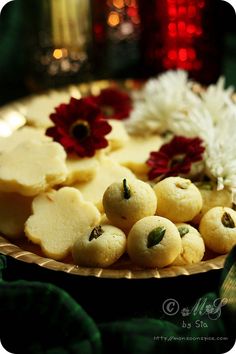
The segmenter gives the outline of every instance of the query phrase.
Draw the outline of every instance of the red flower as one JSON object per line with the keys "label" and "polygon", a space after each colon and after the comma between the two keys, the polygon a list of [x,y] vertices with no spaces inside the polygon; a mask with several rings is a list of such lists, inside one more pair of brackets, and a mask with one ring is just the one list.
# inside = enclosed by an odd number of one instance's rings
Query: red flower
{"label": "red flower", "polygon": [[130,112],[132,108],[132,104],[130,96],[126,93],[115,88],[107,88],[102,90],[98,96],[90,96],[91,101],[92,101],[98,105],[106,118],[109,118],[121,120],[127,118],[128,118]]}
{"label": "red flower", "polygon": [[111,131],[111,127],[105,119],[100,109],[87,98],[79,99],[71,98],[69,104],[62,104],[55,108],[55,113],[50,114],[50,119],[54,122],[55,126],[48,128],[46,134],[64,146],[65,150],[69,153],[73,152],[82,157],[86,156],[90,157],[94,155],[96,150],[104,148],[108,145],[108,143],[104,136]]}
{"label": "red flower", "polygon": [[186,174],[190,172],[192,162],[202,161],[202,155],[205,149],[202,145],[203,141],[199,138],[188,138],[181,136],[175,136],[169,143],[165,144],[161,147],[159,151],[155,152],[151,152],[147,163],[151,168],[148,173],[149,180],[152,180],[158,177],[162,177],[160,179],[171,176],[176,176],[180,174]]}

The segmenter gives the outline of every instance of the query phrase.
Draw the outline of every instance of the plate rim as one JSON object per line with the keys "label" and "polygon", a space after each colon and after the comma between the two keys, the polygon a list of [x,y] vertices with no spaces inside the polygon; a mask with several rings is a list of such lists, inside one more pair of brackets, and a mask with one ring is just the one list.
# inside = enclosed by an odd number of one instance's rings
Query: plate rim
{"label": "plate rim", "polygon": [[194,264],[183,266],[169,266],[165,268],[157,269],[158,268],[150,269],[136,269],[138,270],[124,269],[98,268],[81,267],[71,263],[66,263],[54,260],[50,258],[40,256],[35,253],[23,249],[6,238],[0,235],[0,253],[2,254],[27,263],[36,264],[41,267],[56,271],[60,271],[74,275],[87,276],[91,276],[99,278],[108,278],[119,279],[123,278],[128,279],[134,279],[167,278],[185,275],[186,276],[196,274],[204,273],[211,270],[217,270],[222,269],[227,255],[220,255],[212,259],[207,260]]}

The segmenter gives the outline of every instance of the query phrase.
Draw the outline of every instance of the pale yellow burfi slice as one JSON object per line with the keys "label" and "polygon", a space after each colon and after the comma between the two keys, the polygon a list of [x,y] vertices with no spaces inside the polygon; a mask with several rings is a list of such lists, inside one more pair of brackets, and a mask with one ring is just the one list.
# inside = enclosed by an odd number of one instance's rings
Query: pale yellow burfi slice
{"label": "pale yellow burfi slice", "polygon": [[66,161],[66,165],[68,170],[68,174],[66,179],[63,185],[70,185],[77,182],[86,182],[90,180],[94,177],[97,172],[99,165],[99,163],[97,155],[93,156],[95,157],[87,158],[81,158],[75,155],[71,155],[67,157]]}
{"label": "pale yellow burfi slice", "polygon": [[47,128],[53,126],[53,122],[49,119],[50,114],[54,112],[55,108],[62,103],[69,103],[70,97],[70,92],[56,92],[46,95],[40,95],[33,97],[27,103],[23,112],[22,112],[26,118],[27,122],[32,125],[38,127]]}
{"label": "pale yellow burfi slice", "polygon": [[14,148],[19,144],[26,141],[32,140],[38,142],[36,141],[48,142],[53,140],[49,137],[45,135],[45,133],[43,129],[38,129],[31,127],[24,127],[18,130],[17,130],[11,135],[7,137],[0,137],[0,152],[7,151],[8,151]]}
{"label": "pale yellow burfi slice", "polygon": [[130,139],[128,134],[122,121],[117,120],[113,119],[109,119],[108,121],[112,128],[111,132],[106,136],[106,138],[109,142],[109,146],[111,151],[114,150],[124,147]]}
{"label": "pale yellow burfi slice", "polygon": [[130,137],[130,138],[123,148],[119,149],[115,151],[111,151],[109,155],[111,157],[116,161],[123,166],[127,167],[137,174],[145,174],[148,172],[149,168],[146,163],[147,160],[151,151],[158,151],[163,142],[162,138],[156,135],[155,136],[143,137]]}
{"label": "pale yellow burfi slice", "polygon": [[3,152],[0,156],[0,191],[7,192],[16,192],[26,196],[34,196],[52,186],[62,183],[66,178],[67,174],[67,170],[65,162],[66,154],[63,148],[60,144],[53,142],[40,142],[28,141],[20,144],[10,151]]}
{"label": "pale yellow burfi slice", "polygon": [[135,177],[132,172],[128,169],[124,167],[119,165],[119,164],[109,157],[105,156],[101,156],[99,159],[100,164],[97,172],[94,178],[90,181],[76,184],[75,187],[80,190],[84,197],[84,199],[93,202],[98,208],[101,212],[103,210],[102,201],[103,195],[108,186],[114,182],[122,181],[125,178],[130,179],[134,179]]}
{"label": "pale yellow burfi slice", "polygon": [[100,214],[96,207],[92,203],[84,201],[81,194],[77,189],[69,187],[64,187],[57,191],[53,190],[49,192],[40,194],[34,199],[32,204],[33,214],[26,222],[25,227],[25,235],[33,242],[40,245],[45,255],[54,259],[58,260],[62,259],[70,252],[73,245],[77,239],[88,233],[89,230],[97,225],[100,221]]}
{"label": "pale yellow burfi slice", "polygon": [[0,193],[0,231],[5,235],[11,239],[15,239],[23,235],[24,229],[24,224],[25,222],[31,214],[31,210],[32,198],[30,197],[26,197],[16,193]]}
{"label": "pale yellow burfi slice", "polygon": [[218,206],[227,207],[231,208],[232,206],[232,192],[226,189],[221,190],[217,190],[216,187],[214,187],[209,184],[205,184],[203,184],[197,185],[202,196],[203,204],[202,203],[202,208],[200,212],[192,221],[193,223],[198,224],[200,223],[201,219],[206,212],[212,208]]}

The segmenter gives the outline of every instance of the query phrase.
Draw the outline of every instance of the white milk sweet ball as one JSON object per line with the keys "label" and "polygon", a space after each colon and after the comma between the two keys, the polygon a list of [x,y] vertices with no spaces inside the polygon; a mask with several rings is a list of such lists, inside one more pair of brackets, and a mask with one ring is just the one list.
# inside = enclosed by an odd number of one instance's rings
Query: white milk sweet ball
{"label": "white milk sweet ball", "polygon": [[207,247],[211,250],[217,253],[222,254],[228,253],[236,243],[236,211],[230,208],[224,207],[214,207],[207,212],[202,218],[199,226],[199,230],[204,240]]}
{"label": "white milk sweet ball", "polygon": [[197,229],[196,229],[190,225],[185,223],[177,223],[176,226],[179,232],[181,238],[182,244],[182,250],[181,252],[177,257],[172,264],[172,265],[176,265],[181,266],[200,262],[202,259],[204,255],[205,249],[205,245],[203,239]]}
{"label": "white milk sweet ball", "polygon": [[109,186],[106,190],[103,197],[103,204],[104,210],[107,216],[111,223],[118,227],[123,228],[130,228],[136,222],[142,218],[146,216],[150,216],[155,214],[157,205],[157,199],[155,193],[150,185],[147,183],[137,179],[129,180],[124,179],[124,180],[118,183],[114,183]]}
{"label": "white milk sweet ball", "polygon": [[202,207],[202,197],[200,192],[196,186],[188,179],[183,178],[179,177],[168,177],[157,183],[153,188],[156,194],[158,202],[157,207],[157,215],[159,215],[169,219],[174,222],[184,222],[192,220],[200,211]]}
{"label": "white milk sweet ball", "polygon": [[134,263],[143,267],[152,268],[156,267],[161,268],[167,266],[173,262],[180,253],[182,248],[180,235],[176,226],[169,220],[159,216],[147,216],[135,223],[128,234],[127,245],[127,251],[131,259]]}
{"label": "white milk sweet ball", "polygon": [[123,231],[111,225],[101,225],[103,226],[98,226],[91,230],[89,233],[78,238],[74,245],[72,249],[72,255],[75,263],[81,266],[96,267],[108,267],[114,263],[122,256],[126,249],[126,236]]}

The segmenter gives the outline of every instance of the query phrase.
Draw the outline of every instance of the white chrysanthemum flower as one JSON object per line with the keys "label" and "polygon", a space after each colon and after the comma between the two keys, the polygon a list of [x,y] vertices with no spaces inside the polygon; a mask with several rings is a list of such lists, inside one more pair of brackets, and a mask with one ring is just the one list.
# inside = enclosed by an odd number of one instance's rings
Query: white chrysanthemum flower
{"label": "white chrysanthemum flower", "polygon": [[205,90],[200,91],[200,97],[202,98],[202,102],[205,107],[209,112],[211,115],[214,122],[215,123],[217,123],[220,119],[222,115],[224,115],[227,108],[231,103],[232,105],[232,101],[231,97],[233,93],[233,87],[229,87],[225,90],[225,78],[221,76],[215,85],[209,85],[207,89]]}
{"label": "white chrysanthemum flower", "polygon": [[236,108],[234,105],[230,105],[227,110],[218,123],[215,127],[214,132],[214,143],[207,145],[205,154],[206,168],[206,172],[210,178],[215,179],[217,183],[218,189],[222,189],[226,187],[232,190],[236,188]]}
{"label": "white chrysanthemum flower", "polygon": [[189,137],[199,137],[203,140],[205,147],[204,158],[207,175],[216,182],[219,190],[225,187],[231,190],[236,188],[236,106],[231,103],[224,111],[220,117],[219,121],[215,124],[209,111],[204,107],[193,108],[189,112],[185,113],[178,112],[174,115],[172,125],[172,132],[177,135],[181,135]]}
{"label": "white chrysanthemum flower", "polygon": [[134,102],[134,107],[129,120],[127,120],[127,129],[132,134],[136,134],[147,135],[155,133],[161,133],[169,131],[176,135],[191,137],[198,137],[203,140],[205,147],[204,157],[205,167],[205,172],[211,179],[217,183],[218,189],[226,188],[236,191],[236,106],[231,98],[233,91],[232,87],[225,89],[225,79],[221,77],[215,85],[211,85],[204,91],[199,90],[196,93],[192,91],[193,83],[188,80],[186,71],[178,70],[176,71],[169,71],[161,75],[156,79],[149,80],[141,92],[138,100]]}
{"label": "white chrysanthemum flower", "polygon": [[132,134],[145,134],[162,133],[171,129],[172,123],[172,114],[177,111],[183,111],[188,110],[190,106],[200,105],[201,100],[191,89],[192,83],[188,79],[187,74],[184,70],[171,71],[171,70],[161,75],[156,79],[152,79],[148,81],[143,90],[141,95],[142,99],[134,103],[134,107],[129,119],[126,123],[127,130]]}
{"label": "white chrysanthemum flower", "polygon": [[177,112],[173,113],[172,117],[171,130],[175,135],[182,135],[188,137],[199,137],[208,145],[212,145],[214,142],[214,125],[210,114],[204,107],[200,106],[197,108],[193,107],[186,112]]}

